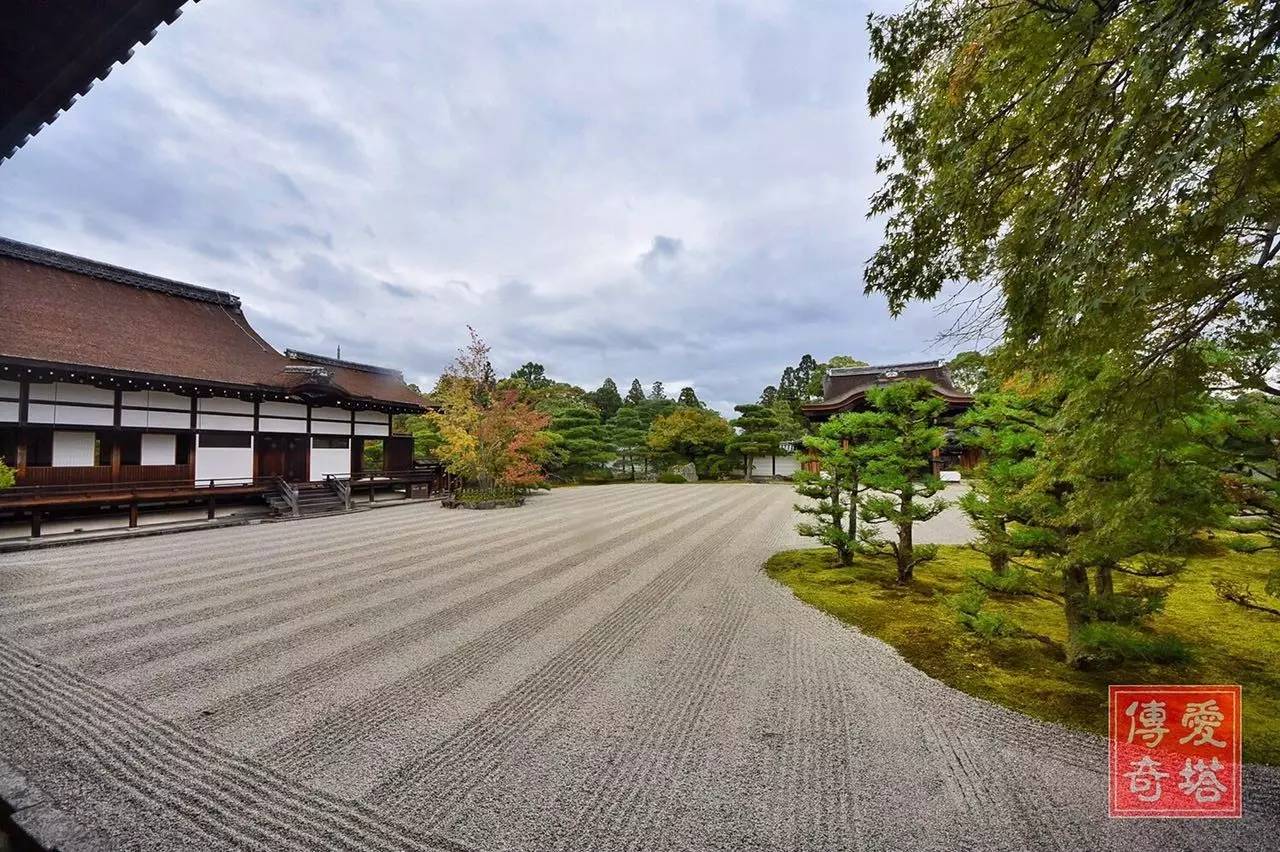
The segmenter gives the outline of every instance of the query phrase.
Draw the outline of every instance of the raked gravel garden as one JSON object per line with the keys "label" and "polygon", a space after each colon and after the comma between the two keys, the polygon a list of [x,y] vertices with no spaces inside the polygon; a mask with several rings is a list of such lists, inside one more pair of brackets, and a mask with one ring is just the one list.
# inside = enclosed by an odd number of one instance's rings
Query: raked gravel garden
{"label": "raked gravel garden", "polygon": [[[773,554],[806,544],[794,533],[794,491],[782,485],[637,485],[558,489],[511,511],[461,512],[421,505],[292,523],[222,529],[0,556],[0,736],[4,764],[77,825],[81,849],[584,849],[1264,849],[1280,831],[1280,771],[1264,765],[1246,768],[1245,818],[1237,821],[1114,821],[1106,819],[1106,747],[1100,736],[1041,721],[955,690],[914,668],[892,647],[803,602],[761,568]],[[947,513],[924,525],[920,540],[958,543],[957,517]]]}

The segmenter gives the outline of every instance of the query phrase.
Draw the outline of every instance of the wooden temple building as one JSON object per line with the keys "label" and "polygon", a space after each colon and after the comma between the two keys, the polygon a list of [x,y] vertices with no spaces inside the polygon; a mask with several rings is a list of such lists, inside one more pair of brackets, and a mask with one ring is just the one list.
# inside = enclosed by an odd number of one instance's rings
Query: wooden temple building
{"label": "wooden temple building", "polygon": [[[207,493],[275,495],[296,509],[302,483],[325,483],[350,505],[350,482],[414,469],[411,437],[392,434],[393,415],[424,411],[424,400],[396,370],[290,350],[278,352],[250,326],[237,296],[0,238],[0,456],[16,473],[16,487],[0,492],[0,512],[73,502],[131,504],[164,499],[181,500]],[[365,447],[373,441],[382,445],[380,470],[364,471]]]}
{"label": "wooden temple building", "polygon": [[[955,387],[949,370],[944,363],[938,360],[874,366],[831,368],[823,379],[823,399],[802,405],[802,413],[812,423],[822,422],[837,414],[865,409],[868,390],[894,382],[909,380],[925,380],[931,384],[933,392],[945,402],[947,406],[942,418],[943,425],[948,425],[973,404],[973,397]],[[947,469],[971,467],[977,460],[976,452],[961,447],[951,439],[934,458],[935,472]]]}

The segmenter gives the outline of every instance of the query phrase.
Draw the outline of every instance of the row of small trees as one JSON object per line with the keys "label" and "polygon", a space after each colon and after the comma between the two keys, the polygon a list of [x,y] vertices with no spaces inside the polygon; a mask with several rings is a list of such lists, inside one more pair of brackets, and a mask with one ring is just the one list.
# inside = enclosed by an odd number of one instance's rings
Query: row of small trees
{"label": "row of small trees", "polygon": [[[961,620],[990,634],[1019,635],[1019,628],[981,610],[983,589],[1038,593],[1062,604],[1068,637],[1066,655],[1071,664],[1083,667],[1127,651],[1158,660],[1161,649],[1137,647],[1148,640],[1132,628],[1160,609],[1195,534],[1223,528],[1259,535],[1226,537],[1227,545],[1247,552],[1280,545],[1280,402],[1262,392],[1227,397],[1191,392],[1193,399],[1171,398],[1167,408],[1131,412],[1145,422],[1079,421],[1099,401],[1080,397],[1118,391],[1124,384],[1102,364],[1084,389],[1067,380],[1015,371],[1002,381],[986,380],[972,408],[955,422],[955,440],[982,451],[982,460],[960,505],[977,532],[973,547],[987,555],[989,570],[962,605]],[[937,515],[947,504],[934,497],[943,485],[932,473],[931,456],[948,438],[939,420],[945,406],[924,382],[904,382],[869,391],[867,411],[840,415],[823,424],[805,443],[814,451],[819,470],[798,476],[797,491],[811,500],[796,507],[813,518],[798,530],[832,547],[846,566],[859,554],[890,553],[895,560],[898,582],[909,582],[916,567],[936,556],[937,548],[914,544],[913,525]],[[1249,589],[1223,584],[1218,594],[1239,604],[1261,608]],[[886,539],[873,524],[887,524],[895,533]],[[1280,571],[1266,585],[1280,595]]]}
{"label": "row of small trees", "polygon": [[[888,553],[893,556],[899,582],[909,582],[917,565],[937,556],[936,546],[914,544],[914,524],[932,518],[946,508],[946,501],[935,497],[944,484],[932,471],[933,451],[942,448],[947,435],[938,421],[946,406],[926,381],[906,381],[868,390],[866,411],[842,413],[825,422],[803,443],[813,451],[817,469],[796,473],[796,491],[811,500],[797,505],[796,510],[815,519],[798,525],[799,532],[834,548],[842,565],[851,565],[855,554]],[[891,524],[895,536],[886,539],[874,524]]]}
{"label": "row of small trees", "polygon": [[667,396],[661,382],[654,382],[647,394],[636,379],[624,398],[611,378],[593,392],[550,378],[542,365],[529,361],[505,379],[498,379],[492,367],[489,346],[471,329],[471,341],[448,367],[429,396],[440,411],[428,415],[403,417],[396,427],[415,436],[415,455],[439,458],[455,473],[484,485],[530,487],[542,484],[548,476],[562,481],[612,477],[611,465],[619,466],[632,477],[666,469],[678,463],[693,463],[701,476],[722,477],[739,463],[748,476],[755,458],[780,453],[782,444],[800,439],[804,429],[790,404],[780,399],[770,405],[754,404],[738,406],[739,417],[731,422],[703,405],[691,387],[682,388],[675,400]]}

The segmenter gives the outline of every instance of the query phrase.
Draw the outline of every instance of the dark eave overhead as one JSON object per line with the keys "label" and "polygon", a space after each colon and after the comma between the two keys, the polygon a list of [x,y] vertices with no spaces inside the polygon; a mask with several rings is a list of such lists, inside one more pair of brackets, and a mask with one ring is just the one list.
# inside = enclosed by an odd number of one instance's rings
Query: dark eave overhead
{"label": "dark eave overhead", "polygon": [[174,22],[187,0],[5,0],[0,6],[0,162],[10,157],[31,138],[111,72],[116,63],[127,62],[138,44],[148,44],[162,24]]}

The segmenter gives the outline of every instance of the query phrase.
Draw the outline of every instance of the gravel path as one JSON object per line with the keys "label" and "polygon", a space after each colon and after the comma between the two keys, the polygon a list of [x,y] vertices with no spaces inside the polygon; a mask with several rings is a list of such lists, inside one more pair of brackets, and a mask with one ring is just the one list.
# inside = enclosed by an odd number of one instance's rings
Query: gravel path
{"label": "gravel path", "polygon": [[[471,512],[416,506],[292,523],[226,529],[0,556],[0,754],[89,831],[84,849],[204,849],[747,850],[1271,848],[1280,824],[1280,772],[1250,767],[1244,821],[1111,822],[1105,818],[1105,746],[1100,740],[1039,723],[952,691],[908,666],[889,648],[803,605],[758,570],[767,555],[801,543],[792,530],[792,491],[780,485],[634,485],[560,490],[511,511]],[[963,522],[950,513],[934,520],[920,540],[954,541],[965,536]]]}

